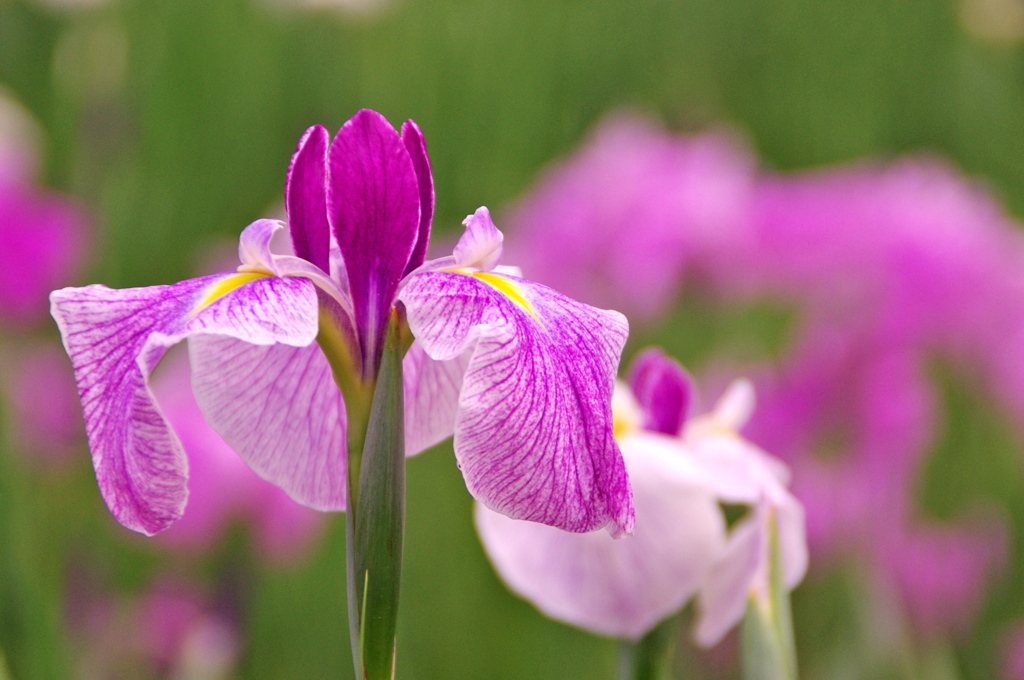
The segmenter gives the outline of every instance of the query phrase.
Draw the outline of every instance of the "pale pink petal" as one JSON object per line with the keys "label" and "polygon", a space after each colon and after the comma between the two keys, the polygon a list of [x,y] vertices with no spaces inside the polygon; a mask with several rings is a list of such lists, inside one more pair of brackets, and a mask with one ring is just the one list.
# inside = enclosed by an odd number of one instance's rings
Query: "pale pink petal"
{"label": "pale pink petal", "polygon": [[472,353],[468,351],[452,359],[440,361],[429,358],[418,342],[413,342],[403,361],[405,404],[405,443],[407,455],[415,455],[453,435],[458,408],[458,402],[464,375]]}
{"label": "pale pink petal", "polygon": [[624,437],[621,444],[634,493],[637,521],[634,535],[616,540],[603,530],[578,535],[536,523],[510,519],[478,505],[476,511],[477,528],[492,563],[509,587],[549,616],[599,634],[635,640],[682,607],[694,594],[725,547],[725,525],[716,500],[703,475],[687,462],[686,453],[674,440],[652,433]]}
{"label": "pale pink petal", "polygon": [[296,502],[320,510],[343,510],[345,506],[346,480],[346,425],[344,403],[326,358],[316,343],[302,348],[285,345],[258,346],[228,337],[205,335],[192,338],[189,343],[195,396],[209,423],[260,476],[285,490]]}

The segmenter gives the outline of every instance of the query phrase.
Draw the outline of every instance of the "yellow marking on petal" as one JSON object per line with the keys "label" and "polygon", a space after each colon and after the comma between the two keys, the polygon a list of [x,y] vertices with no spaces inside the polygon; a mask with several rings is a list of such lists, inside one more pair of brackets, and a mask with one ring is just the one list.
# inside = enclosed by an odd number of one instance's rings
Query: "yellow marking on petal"
{"label": "yellow marking on petal", "polygon": [[193,309],[191,315],[194,316],[227,294],[254,280],[272,275],[266,272],[247,271],[228,275],[212,284]]}
{"label": "yellow marking on petal", "polygon": [[514,303],[536,319],[540,320],[533,306],[526,298],[523,289],[513,282],[501,276],[484,272],[474,272],[468,274],[486,283],[506,296]]}
{"label": "yellow marking on petal", "polygon": [[617,414],[613,408],[613,435],[617,442],[626,435],[638,430],[636,423],[630,418]]}

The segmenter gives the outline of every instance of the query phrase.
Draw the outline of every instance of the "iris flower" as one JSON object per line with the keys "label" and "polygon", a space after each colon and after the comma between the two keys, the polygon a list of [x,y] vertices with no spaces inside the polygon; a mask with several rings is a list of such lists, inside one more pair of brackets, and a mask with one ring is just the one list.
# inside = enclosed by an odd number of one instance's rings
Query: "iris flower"
{"label": "iris flower", "polygon": [[180,518],[186,501],[187,459],[150,389],[149,375],[169,347],[188,338],[194,393],[209,423],[259,475],[279,486],[298,502],[325,511],[346,507],[346,448],[365,435],[367,406],[381,360],[385,332],[393,314],[405,319],[413,340],[405,358],[407,453],[414,453],[453,434],[455,454],[472,495],[500,513],[580,532],[606,527],[613,533],[632,531],[632,493],[613,433],[610,399],[627,325],[623,315],[586,306],[499,268],[503,239],[484,207],[465,220],[466,230],[450,257],[424,262],[435,204],[430,164],[421,130],[409,120],[399,134],[380,114],[364,109],[345,124],[332,142],[323,126],[311,127],[301,139],[287,174],[285,197],[288,221],[258,220],[241,233],[238,270],[164,286],[116,290],[97,285],[59,290],[51,295],[52,311],[75,369],[100,490],[114,515],[124,526],[150,535]]}
{"label": "iris flower", "polygon": [[[748,381],[736,381],[711,413],[686,420],[692,388],[685,370],[655,349],[638,355],[627,386],[620,384],[615,395],[616,434],[623,452],[635,493],[637,520],[635,535],[617,541],[602,532],[571,534],[554,528],[510,519],[478,505],[476,513],[477,529],[490,559],[508,586],[550,616],[600,634],[636,641],[696,596],[700,609],[696,633],[699,644],[713,646],[742,617],[749,598],[762,595],[767,587],[770,522],[776,522],[787,590],[797,585],[807,564],[802,507],[783,485],[787,473],[783,465],[736,434],[753,407],[753,392]],[[748,506],[747,514],[728,531],[720,503]]]}

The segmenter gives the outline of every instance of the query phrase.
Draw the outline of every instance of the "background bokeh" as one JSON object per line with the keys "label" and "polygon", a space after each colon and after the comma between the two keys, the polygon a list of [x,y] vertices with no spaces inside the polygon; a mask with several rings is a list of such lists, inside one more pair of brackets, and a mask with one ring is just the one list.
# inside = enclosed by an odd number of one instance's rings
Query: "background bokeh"
{"label": "background bokeh", "polygon": [[[317,122],[335,129],[361,107],[378,109],[394,123],[413,117],[425,131],[438,195],[434,241],[454,238],[464,215],[488,204],[523,257],[544,246],[546,218],[529,212],[552,178],[551,164],[575,154],[609,115],[645,116],[657,136],[721,132],[752,172],[779,178],[837,164],[924,154],[953,185],[984,193],[1011,248],[1014,216],[1024,216],[1024,4],[1019,0],[634,0],[320,0],[0,0],[0,88],[36,122],[38,145],[29,131],[12,134],[30,148],[19,195],[0,193],[0,271],[0,287],[39,274],[52,287],[98,282],[117,287],[167,283],[216,269],[246,223],[281,210],[284,170],[302,130]],[[0,647],[11,678],[350,678],[344,595],[344,524],[342,516],[260,515],[275,500],[232,500],[255,483],[224,460],[205,491],[226,525],[148,540],[117,526],[98,495],[75,401],[66,392],[70,366],[54,348],[57,337],[43,298],[0,317],[0,380],[4,388],[0,426]],[[970,354],[928,363],[938,424],[903,483],[911,507],[899,510],[933,526],[979,516],[977,533],[996,531],[974,579],[979,585],[954,605],[966,615],[946,626],[943,612],[908,604],[936,573],[921,565],[967,564],[978,548],[940,541],[922,544],[917,561],[830,545],[812,554],[812,572],[794,595],[798,651],[806,678],[1023,678],[1024,667],[1024,483],[1020,416],[977,375]],[[618,644],[551,622],[505,591],[488,564],[472,528],[471,503],[447,443],[409,461],[407,547],[398,648],[399,678],[613,678]],[[628,354],[650,341],[665,345],[712,389],[737,370],[784,364],[798,321],[791,304],[750,303],[751,295],[687,279],[657,311],[642,306]],[[678,677],[735,677],[735,639],[708,653],[691,648],[681,627]],[[881,502],[863,520],[883,527],[896,521]],[[881,394],[905,365],[898,362],[876,376]],[[832,218],[839,220],[862,201],[854,194]],[[179,430],[188,430],[192,406],[182,403]],[[761,442],[772,443],[772,422],[760,423]],[[173,393],[171,360],[160,377]],[[909,211],[932,207],[927,191]],[[843,493],[841,474],[824,493]],[[795,465],[795,454],[772,450]]]}

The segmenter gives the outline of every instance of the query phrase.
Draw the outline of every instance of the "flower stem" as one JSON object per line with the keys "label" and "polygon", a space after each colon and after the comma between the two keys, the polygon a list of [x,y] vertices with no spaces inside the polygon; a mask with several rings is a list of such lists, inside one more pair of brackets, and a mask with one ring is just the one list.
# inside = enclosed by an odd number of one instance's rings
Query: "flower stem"
{"label": "flower stem", "polygon": [[779,546],[777,523],[773,514],[769,521],[769,565],[768,592],[752,594],[749,598],[742,626],[742,677],[746,680],[797,680],[796,658],[789,593],[784,584],[782,558]]}
{"label": "flower stem", "polygon": [[346,521],[348,598],[349,621],[356,675],[361,680],[391,680],[394,672],[395,639],[401,570],[405,511],[405,463],[402,358],[398,314],[393,311],[389,324],[380,368],[375,385],[365,431],[360,466],[349,466],[349,488],[358,491],[350,497]]}
{"label": "flower stem", "polygon": [[674,654],[678,616],[671,616],[660,623],[637,642],[623,642],[620,652],[620,680],[669,680],[672,676],[672,663]]}

